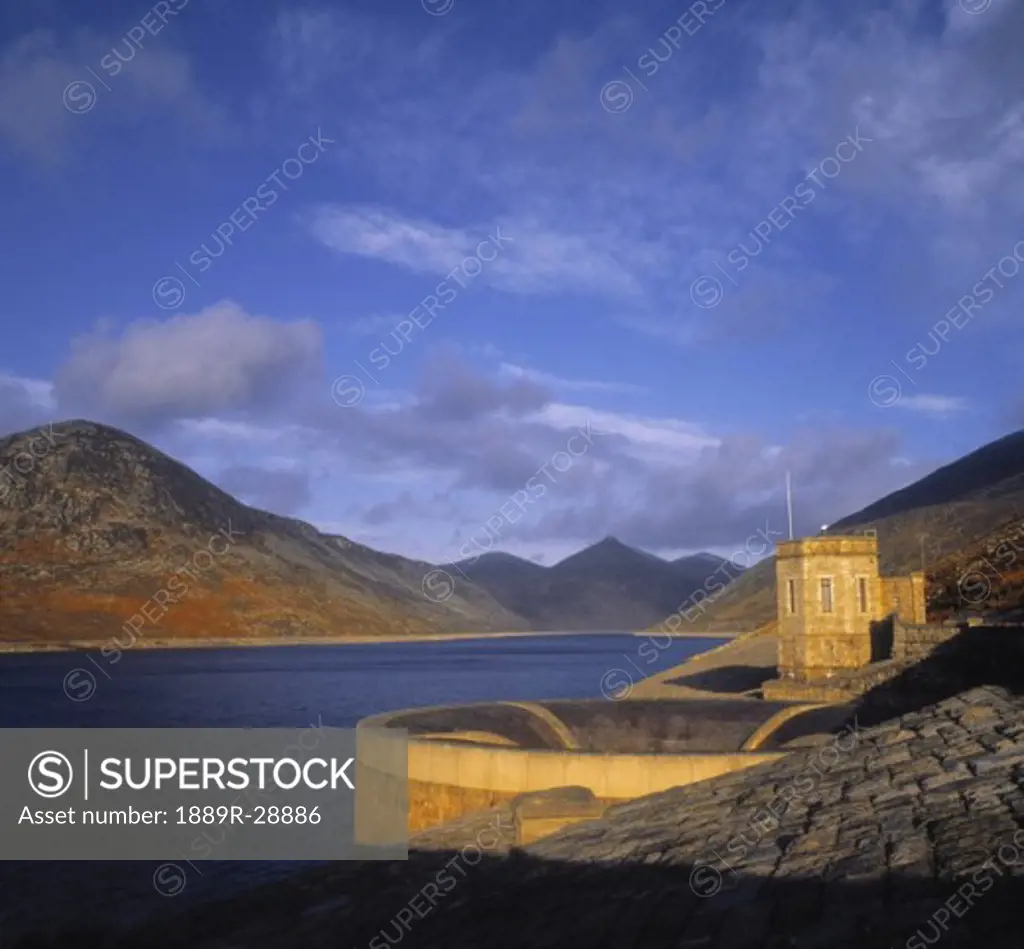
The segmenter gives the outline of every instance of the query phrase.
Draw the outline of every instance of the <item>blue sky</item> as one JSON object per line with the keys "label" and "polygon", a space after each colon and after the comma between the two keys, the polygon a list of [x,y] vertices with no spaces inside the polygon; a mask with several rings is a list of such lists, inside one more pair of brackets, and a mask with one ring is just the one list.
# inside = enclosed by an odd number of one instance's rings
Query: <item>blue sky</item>
{"label": "blue sky", "polygon": [[1009,0],[835,2],[553,3],[549,0],[389,0],[311,5],[199,0],[91,5],[34,0],[4,13],[0,43],[0,165],[3,171],[4,346],[0,350],[0,431],[76,416],[110,423],[142,436],[245,500],[383,549],[435,560],[455,559],[473,543],[551,562],[608,534],[666,556],[706,548],[727,555],[764,527],[784,529],[784,471],[792,471],[798,531],[811,530],[1024,423],[1020,362],[1024,289],[1024,59],[1024,7]]}

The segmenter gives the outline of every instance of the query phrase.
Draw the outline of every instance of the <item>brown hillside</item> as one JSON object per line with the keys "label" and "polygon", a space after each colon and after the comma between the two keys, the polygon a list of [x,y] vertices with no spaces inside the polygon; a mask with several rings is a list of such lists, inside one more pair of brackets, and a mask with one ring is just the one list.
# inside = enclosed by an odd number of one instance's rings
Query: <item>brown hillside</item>
{"label": "brown hillside", "polygon": [[0,471],[8,474],[0,489],[0,641],[103,641],[116,634],[130,642],[123,625],[134,617],[137,636],[153,639],[252,638],[290,636],[363,636],[523,628],[525,624],[480,589],[462,579],[442,603],[427,598],[422,585],[431,565],[377,552],[339,537],[322,534],[307,524],[247,507],[165,454],[122,431],[77,420],[0,439]]}

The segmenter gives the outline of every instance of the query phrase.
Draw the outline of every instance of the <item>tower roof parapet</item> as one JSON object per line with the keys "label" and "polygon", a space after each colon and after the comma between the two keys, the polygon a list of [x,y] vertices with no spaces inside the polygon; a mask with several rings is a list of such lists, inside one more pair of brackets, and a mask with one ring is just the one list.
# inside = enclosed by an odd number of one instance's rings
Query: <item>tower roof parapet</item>
{"label": "tower roof parapet", "polygon": [[778,542],[776,546],[776,557],[781,558],[802,557],[812,555],[878,555],[878,539],[874,535],[858,535],[837,535],[810,537]]}

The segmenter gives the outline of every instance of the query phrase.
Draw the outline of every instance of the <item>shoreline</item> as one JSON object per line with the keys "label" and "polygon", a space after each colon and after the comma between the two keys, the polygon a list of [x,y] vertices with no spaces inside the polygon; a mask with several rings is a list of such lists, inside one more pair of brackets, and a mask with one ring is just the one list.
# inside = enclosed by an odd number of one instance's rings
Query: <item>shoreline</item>
{"label": "shoreline", "polygon": [[[541,637],[598,636],[626,635],[640,637],[656,635],[650,631],[572,631],[510,631],[467,633],[422,633],[405,635],[290,638],[266,638],[262,637],[194,640],[139,638],[129,646],[121,646],[114,636],[95,641],[43,642],[0,642],[0,654],[26,654],[88,652],[114,646],[121,651],[140,649],[165,650],[188,649],[218,649],[295,646],[332,646],[409,643]],[[656,634],[682,640],[691,639],[733,640],[737,634],[665,633]]]}
{"label": "shoreline", "polygon": [[627,698],[643,699],[718,698],[735,698],[742,693],[731,691],[720,692],[710,689],[688,686],[674,681],[696,673],[718,670],[735,665],[743,667],[754,659],[774,663],[777,652],[777,638],[775,634],[758,629],[725,637],[728,641],[689,658],[679,665],[655,673],[638,682]]}

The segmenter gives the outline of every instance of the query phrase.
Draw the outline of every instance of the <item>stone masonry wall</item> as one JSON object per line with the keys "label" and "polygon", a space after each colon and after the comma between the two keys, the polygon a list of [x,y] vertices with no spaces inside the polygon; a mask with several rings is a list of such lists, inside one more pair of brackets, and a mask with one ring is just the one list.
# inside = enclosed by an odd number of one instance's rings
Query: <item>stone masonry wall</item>
{"label": "stone masonry wall", "polygon": [[906,576],[881,577],[881,604],[883,617],[893,611],[904,623],[921,624],[926,622],[925,580],[924,574],[917,573]]}
{"label": "stone masonry wall", "polygon": [[[779,671],[781,676],[804,680],[817,679],[837,670],[861,668],[871,660],[870,622],[882,616],[877,544],[874,539],[855,537],[837,538],[813,538],[779,543],[776,560],[779,634]],[[832,585],[832,611],[824,612],[821,599],[821,580],[830,577]],[[868,588],[867,611],[860,610],[858,583],[863,578]],[[796,611],[790,611],[789,582],[794,584]]]}
{"label": "stone masonry wall", "polygon": [[510,802],[518,792],[504,792],[428,783],[409,779],[409,833],[413,834],[476,811],[481,811]]}
{"label": "stone masonry wall", "polygon": [[829,704],[849,702],[895,678],[903,671],[905,664],[887,661],[871,664],[859,670],[842,670],[829,678],[810,681],[801,681],[793,679],[776,679],[765,682],[762,691],[763,699],[773,701],[816,702]]}
{"label": "stone masonry wall", "polygon": [[959,635],[960,627],[956,625],[940,624],[906,624],[895,618],[893,624],[893,659],[897,661],[916,661],[927,657],[938,647]]}
{"label": "stone masonry wall", "polygon": [[[520,791],[497,791],[431,783],[409,779],[409,818],[408,829],[410,834],[416,834],[471,814],[505,806],[521,795]],[[619,803],[619,798],[596,798],[603,805]]]}

